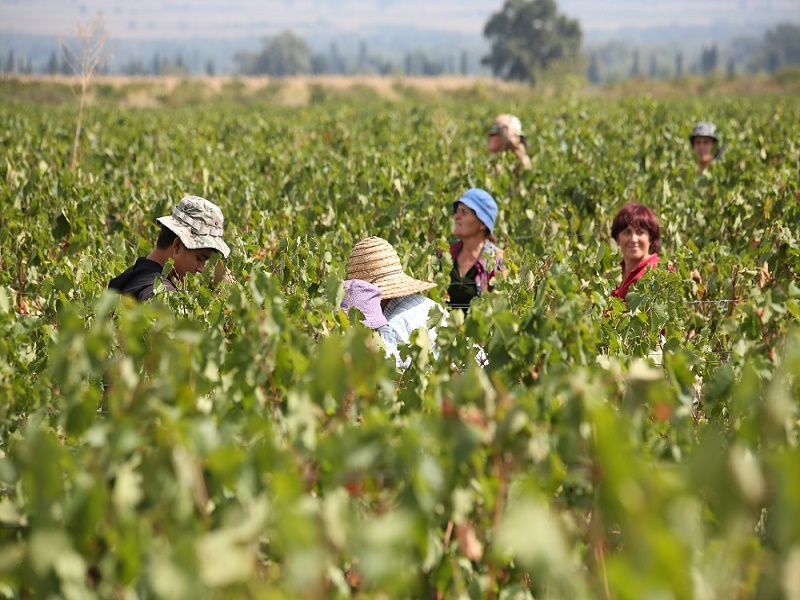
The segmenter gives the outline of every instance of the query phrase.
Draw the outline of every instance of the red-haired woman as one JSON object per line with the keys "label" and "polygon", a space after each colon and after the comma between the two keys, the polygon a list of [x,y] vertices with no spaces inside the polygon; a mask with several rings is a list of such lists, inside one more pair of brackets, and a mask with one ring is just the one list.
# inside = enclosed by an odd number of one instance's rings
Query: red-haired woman
{"label": "red-haired woman", "polygon": [[614,219],[612,226],[612,236],[620,247],[622,254],[622,283],[612,292],[612,296],[624,300],[631,285],[643,276],[648,267],[654,267],[659,261],[658,251],[660,250],[660,226],[654,213],[646,206],[632,202],[628,202],[620,209]]}

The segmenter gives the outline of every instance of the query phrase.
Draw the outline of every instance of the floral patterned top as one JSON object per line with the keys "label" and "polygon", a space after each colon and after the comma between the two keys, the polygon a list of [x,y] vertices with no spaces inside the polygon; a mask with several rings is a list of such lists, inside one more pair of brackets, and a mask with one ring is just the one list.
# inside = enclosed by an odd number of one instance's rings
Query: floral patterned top
{"label": "floral patterned top", "polygon": [[473,298],[479,296],[484,292],[492,289],[491,281],[495,276],[497,271],[503,271],[502,256],[498,255],[499,248],[489,240],[485,242],[478,259],[474,266],[462,277],[459,272],[457,260],[463,246],[463,242],[459,241],[450,246],[450,253],[454,263],[451,273],[451,283],[448,289],[451,307],[466,307]]}

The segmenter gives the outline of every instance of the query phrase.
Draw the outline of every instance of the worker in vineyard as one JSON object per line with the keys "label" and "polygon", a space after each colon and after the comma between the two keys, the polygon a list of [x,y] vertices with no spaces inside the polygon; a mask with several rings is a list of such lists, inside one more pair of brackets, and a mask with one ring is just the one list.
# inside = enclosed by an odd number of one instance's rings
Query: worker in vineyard
{"label": "worker in vineyard", "polygon": [[496,275],[503,272],[503,251],[496,246],[496,239],[493,233],[498,210],[497,204],[491,195],[483,189],[475,188],[469,190],[453,203],[454,215],[453,234],[458,240],[449,247],[453,263],[450,275],[451,282],[448,291],[450,308],[457,308],[466,311],[471,301],[485,292],[491,291]]}
{"label": "worker in vineyard", "polygon": [[613,238],[620,247],[622,254],[622,283],[612,292],[612,296],[624,300],[631,285],[640,279],[648,268],[655,268],[659,261],[658,253],[660,249],[660,228],[658,220],[654,213],[646,206],[633,202],[627,202],[618,212],[613,220],[611,233]]}
{"label": "worker in vineyard", "polygon": [[[436,286],[435,284],[413,278],[405,273],[396,251],[389,242],[379,237],[372,236],[364,239],[354,245],[347,264],[347,279],[366,281],[380,290],[380,308],[386,323],[377,328],[386,347],[387,356],[395,356],[397,367],[407,367],[409,362],[401,359],[398,349],[399,345],[409,343],[411,333],[420,328],[426,329],[435,353],[436,328],[446,313],[438,303],[420,294]],[[373,310],[368,306],[353,304],[365,315]],[[429,317],[438,321],[433,327],[428,327]]]}
{"label": "worker in vineyard", "polygon": [[[148,256],[138,258],[133,266],[110,281],[108,288],[142,301],[150,299],[155,293],[155,284],[158,279],[167,291],[175,291],[188,273],[197,274],[202,273],[209,258],[217,251],[226,259],[231,251],[222,238],[224,219],[220,208],[206,199],[195,196],[185,196],[170,215],[155,219],[162,226],[155,247]],[[172,270],[166,277],[161,273],[169,260],[174,264]],[[228,272],[223,266],[222,273]]]}
{"label": "worker in vineyard", "polygon": [[532,165],[527,153],[526,138],[522,131],[521,121],[515,116],[508,114],[501,114],[496,117],[489,131],[487,141],[487,150],[492,154],[499,157],[506,152],[512,152],[517,160],[516,172],[521,168],[530,169]]}
{"label": "worker in vineyard", "polygon": [[693,152],[695,153],[698,167],[698,174],[702,174],[710,164],[721,156],[724,147],[717,147],[719,142],[716,132],[716,126],[708,122],[700,122],[694,127],[690,136],[690,141]]}

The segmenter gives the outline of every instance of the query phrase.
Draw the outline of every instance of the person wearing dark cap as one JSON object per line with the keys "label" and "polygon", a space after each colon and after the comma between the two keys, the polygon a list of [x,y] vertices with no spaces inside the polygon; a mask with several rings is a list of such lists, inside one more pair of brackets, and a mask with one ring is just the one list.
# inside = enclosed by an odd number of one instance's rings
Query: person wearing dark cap
{"label": "person wearing dark cap", "polygon": [[[222,239],[224,220],[221,210],[214,204],[203,198],[195,196],[188,196],[183,198],[170,215],[155,219],[162,226],[155,247],[148,256],[138,258],[133,266],[110,281],[108,288],[142,302],[154,296],[156,280],[160,280],[167,291],[177,291],[176,284],[183,280],[187,273],[202,273],[208,260],[214,252],[219,252],[225,258],[229,257],[230,249]],[[173,269],[167,277],[163,276],[162,271],[169,260],[173,261]]]}
{"label": "person wearing dark cap", "polygon": [[458,240],[450,246],[450,253],[454,263],[451,272],[451,283],[448,289],[450,307],[455,308],[467,309],[472,299],[492,289],[492,282],[496,275],[503,270],[503,251],[497,247],[493,231],[498,210],[496,202],[490,194],[483,189],[473,188],[464,193],[453,205],[454,211],[454,223],[453,234]]}
{"label": "person wearing dark cap", "polygon": [[719,141],[716,132],[716,126],[708,122],[699,122],[693,129],[689,139],[691,143],[692,149],[696,155],[698,167],[698,173],[702,174],[708,165],[712,163],[721,153],[721,149],[715,152],[715,148]]}

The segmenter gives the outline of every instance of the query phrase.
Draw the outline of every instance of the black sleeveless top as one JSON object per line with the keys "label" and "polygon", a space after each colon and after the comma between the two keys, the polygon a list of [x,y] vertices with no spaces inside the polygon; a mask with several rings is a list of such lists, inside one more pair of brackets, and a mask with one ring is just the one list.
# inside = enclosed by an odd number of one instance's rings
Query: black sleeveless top
{"label": "black sleeveless top", "polygon": [[478,290],[476,282],[477,270],[477,266],[473,265],[462,278],[458,269],[458,265],[455,261],[450,276],[451,282],[448,289],[449,297],[449,304],[450,308],[462,308],[465,312],[472,299],[478,296]]}

